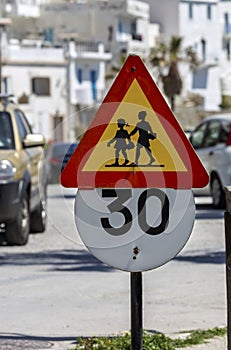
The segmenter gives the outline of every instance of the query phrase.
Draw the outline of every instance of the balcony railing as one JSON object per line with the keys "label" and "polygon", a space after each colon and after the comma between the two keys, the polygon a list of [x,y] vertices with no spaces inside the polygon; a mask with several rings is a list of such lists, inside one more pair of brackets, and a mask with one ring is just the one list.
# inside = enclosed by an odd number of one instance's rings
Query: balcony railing
{"label": "balcony railing", "polygon": [[99,50],[99,44],[98,42],[90,41],[75,41],[75,45],[77,53],[78,52],[98,52]]}

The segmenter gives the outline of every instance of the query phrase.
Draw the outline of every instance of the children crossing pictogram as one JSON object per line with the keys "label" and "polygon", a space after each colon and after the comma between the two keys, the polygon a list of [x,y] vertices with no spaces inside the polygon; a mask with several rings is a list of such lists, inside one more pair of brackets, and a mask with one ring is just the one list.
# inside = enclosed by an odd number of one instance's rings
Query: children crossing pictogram
{"label": "children crossing pictogram", "polygon": [[[115,154],[115,161],[109,164],[105,164],[105,167],[142,167],[164,167],[164,164],[154,164],[156,161],[152,153],[150,142],[157,138],[156,133],[154,133],[151,126],[149,122],[145,121],[147,115],[146,111],[143,110],[138,113],[138,117],[139,121],[130,133],[129,133],[127,129],[132,127],[122,118],[118,119],[117,122],[118,128],[114,136],[107,144],[108,148],[109,147],[114,144]],[[148,156],[149,161],[145,164],[141,164],[139,161],[142,148]],[[129,158],[127,152],[135,147],[135,159]],[[134,134],[138,134],[138,140],[134,143],[131,138]],[[121,159],[120,155],[124,156],[123,157],[123,161],[119,160]]]}
{"label": "children crossing pictogram", "polygon": [[[137,80],[135,79],[115,111],[110,120],[92,151],[83,167],[83,171],[118,172],[122,170],[131,171],[141,172],[145,170],[149,172],[159,172],[161,167],[166,171],[186,171],[184,163],[163,126],[159,116],[155,112],[142,90]],[[136,100],[134,101],[134,95]]]}

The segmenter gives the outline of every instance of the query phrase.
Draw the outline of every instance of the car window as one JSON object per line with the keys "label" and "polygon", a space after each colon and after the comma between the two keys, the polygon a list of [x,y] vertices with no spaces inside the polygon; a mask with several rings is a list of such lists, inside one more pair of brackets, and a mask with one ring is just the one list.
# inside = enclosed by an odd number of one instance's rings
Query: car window
{"label": "car window", "polygon": [[13,111],[15,112],[16,121],[18,126],[20,137],[20,138],[22,142],[25,138],[27,134],[31,134],[32,132],[31,128],[24,115],[22,111],[18,110]]}
{"label": "car window", "polygon": [[222,121],[221,127],[220,138],[220,142],[225,143],[226,143],[230,132],[231,126],[231,125],[230,121]]}
{"label": "car window", "polygon": [[192,144],[195,149],[203,147],[204,138],[206,133],[207,125],[207,123],[203,123],[203,124],[199,126],[196,130],[192,132],[190,139],[190,140]]}
{"label": "car window", "polygon": [[58,144],[54,145],[52,153],[52,156],[57,158],[61,160],[63,159],[70,146],[70,144],[69,143],[65,143],[63,144]]}
{"label": "car window", "polygon": [[221,127],[221,123],[218,121],[212,121],[208,123],[208,126],[206,134],[204,141],[204,147],[210,147],[215,146],[218,142],[219,144],[220,131]]}
{"label": "car window", "polygon": [[0,112],[0,149],[15,149],[15,144],[13,130],[11,118],[10,114],[7,112]]}
{"label": "car window", "polygon": [[75,142],[71,144],[66,153],[63,160],[61,169],[63,170],[66,165],[74,152],[78,145],[78,142]]}

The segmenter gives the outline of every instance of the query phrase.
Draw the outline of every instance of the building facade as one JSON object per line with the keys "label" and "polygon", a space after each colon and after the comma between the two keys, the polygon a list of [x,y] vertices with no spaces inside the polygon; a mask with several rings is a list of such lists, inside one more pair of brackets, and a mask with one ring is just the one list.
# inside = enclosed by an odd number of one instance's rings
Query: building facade
{"label": "building facade", "polygon": [[[136,0],[106,0],[78,0],[74,1],[44,0],[10,0],[0,8],[2,15],[6,15],[13,20],[9,32],[10,43],[3,70],[3,89],[13,93],[21,101],[29,101],[22,106],[27,110],[30,119],[36,131],[41,131],[49,138],[53,138],[57,140],[73,138],[73,130],[87,126],[97,105],[103,98],[107,89],[105,83],[108,77],[108,87],[120,68],[125,57],[129,54],[133,53],[148,57],[149,51],[149,5],[144,2]],[[38,84],[42,86],[47,84],[45,95],[34,91]],[[66,118],[70,119],[68,123],[62,123]],[[51,130],[55,135],[50,135]],[[62,125],[59,129],[56,125]]]}
{"label": "building facade", "polygon": [[172,36],[178,36],[183,38],[182,45],[182,51],[190,46],[195,51],[200,62],[198,69],[190,70],[189,65],[183,63],[179,65],[183,81],[183,87],[182,96],[186,101],[189,97],[200,95],[203,100],[203,109],[207,111],[215,111],[219,110],[222,98],[222,92],[220,79],[221,73],[220,57],[222,50],[222,40],[220,20],[220,0],[147,0],[150,5],[150,14],[151,22],[159,23],[161,36],[165,42],[169,42]]}
{"label": "building facade", "polygon": [[[17,40],[11,40],[6,50],[6,54],[2,68],[2,92],[14,94],[17,102],[22,106],[29,119],[34,131],[43,133],[47,140],[64,141],[76,139],[76,130],[82,122],[77,114],[76,116],[77,111],[100,101],[105,91],[105,65],[106,61],[111,59],[111,54],[105,54],[102,45],[95,45],[94,50],[89,46],[85,45],[83,50],[80,52],[78,47],[74,43],[70,43],[64,47],[57,48],[53,47],[43,47],[40,42],[25,40],[19,43]],[[86,119],[83,128],[87,126],[88,120]]]}
{"label": "building facade", "polygon": [[[63,43],[70,43],[70,50],[72,54],[63,58],[68,61],[68,73],[73,78],[69,80],[71,106],[69,114],[82,109],[93,104],[102,97],[105,87],[102,83],[102,75],[108,75],[108,67],[119,70],[124,59],[129,54],[140,54],[144,60],[148,59],[151,47],[155,45],[158,37],[168,42],[173,35],[183,37],[183,48],[192,47],[200,61],[200,65],[195,70],[190,70],[188,64],[181,64],[180,69],[183,81],[182,99],[187,100],[193,96],[200,96],[203,101],[203,109],[207,111],[214,111],[219,110],[223,96],[231,96],[230,42],[231,38],[231,0],[117,0],[78,0],[72,1],[50,0],[19,0],[15,1],[7,1],[4,12],[13,19],[11,35],[21,41],[23,37],[41,39],[43,46],[55,48],[63,47]],[[108,58],[107,54],[111,54],[111,59]],[[111,63],[105,67],[105,62]],[[98,60],[101,54],[102,61]],[[83,54],[84,49],[88,55]],[[97,51],[98,58],[94,56]]]}

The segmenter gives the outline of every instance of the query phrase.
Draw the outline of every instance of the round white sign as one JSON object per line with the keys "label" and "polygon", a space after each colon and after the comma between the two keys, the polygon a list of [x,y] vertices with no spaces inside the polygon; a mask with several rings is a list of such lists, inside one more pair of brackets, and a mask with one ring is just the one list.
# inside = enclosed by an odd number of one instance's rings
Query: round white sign
{"label": "round white sign", "polygon": [[103,262],[109,265],[122,270],[133,272],[143,271],[156,268],[164,264],[176,256],[185,245],[191,233],[193,227],[195,216],[195,209],[194,198],[191,190],[158,189],[154,188],[101,189],[97,188],[92,190],[78,190],[75,202],[75,219],[77,228],[80,236],[83,242],[93,255]]}

